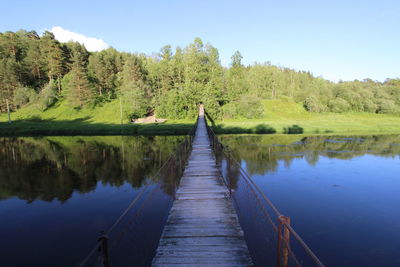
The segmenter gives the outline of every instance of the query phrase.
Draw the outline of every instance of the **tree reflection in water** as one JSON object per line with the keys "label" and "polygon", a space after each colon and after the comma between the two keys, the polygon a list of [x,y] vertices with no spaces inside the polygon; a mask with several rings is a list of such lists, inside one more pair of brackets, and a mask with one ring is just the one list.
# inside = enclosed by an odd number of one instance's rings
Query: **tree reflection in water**
{"label": "tree reflection in water", "polygon": [[309,165],[315,165],[321,156],[332,158],[347,159],[368,154],[384,157],[396,157],[400,155],[400,135],[358,136],[313,136],[273,135],[222,135],[220,138],[222,143],[230,149],[236,159],[244,161],[250,175],[255,174],[264,174],[268,172],[275,172],[280,161],[284,162],[285,166],[289,166],[295,158],[305,158]]}
{"label": "tree reflection in water", "polygon": [[[158,136],[154,137],[132,136],[105,136],[101,137],[82,137],[0,138],[0,200],[15,197],[31,202],[38,199],[46,201],[58,200],[63,203],[70,198],[73,192],[86,193],[94,190],[98,182],[115,186],[120,186],[127,182],[134,187],[140,187],[143,183],[154,182],[150,180],[163,163],[185,137],[181,136]],[[162,185],[168,191],[168,185]]]}

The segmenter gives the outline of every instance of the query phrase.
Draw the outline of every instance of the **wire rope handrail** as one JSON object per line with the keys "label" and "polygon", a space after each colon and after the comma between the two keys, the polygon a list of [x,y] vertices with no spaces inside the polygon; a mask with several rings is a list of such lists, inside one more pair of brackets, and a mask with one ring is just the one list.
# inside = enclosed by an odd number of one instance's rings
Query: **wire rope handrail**
{"label": "wire rope handrail", "polygon": [[[122,236],[123,232],[122,231],[118,238],[114,241],[110,247],[108,246],[110,234],[114,231],[121,222],[127,215],[137,204],[142,198],[146,192],[146,199],[142,201],[139,205],[140,205],[132,216],[133,217],[142,210],[147,201],[154,193],[159,187],[151,184],[147,184],[141,188],[135,197],[128,206],[117,219],[107,231],[102,231],[97,243],[90,251],[86,257],[80,262],[79,267],[83,267],[87,265],[90,260],[95,254],[96,251],[99,251],[101,255],[101,265],[106,267],[110,266],[109,261],[109,257],[108,253],[112,248],[119,240]],[[167,159],[161,166],[158,170],[151,178],[151,180],[156,180],[156,178],[161,176],[163,171],[176,160],[179,158],[179,162],[180,172],[183,172],[182,155],[186,156],[186,161],[189,154],[193,139],[195,133],[197,128],[198,116],[196,120],[188,135],[188,137],[181,143],[178,146],[169,156]],[[173,183],[174,187],[173,189],[174,199],[175,197],[175,193],[178,186],[178,183]],[[154,187],[150,189],[151,186],[154,186]]]}
{"label": "wire rope handrail", "polygon": [[[293,235],[296,240],[308,255],[312,259],[316,266],[323,267],[325,266],[290,224],[290,218],[283,215],[265,194],[254,182],[236,159],[232,155],[231,151],[221,143],[212,129],[206,121],[206,127],[211,140],[212,140],[212,145],[215,151],[219,147],[223,155],[234,163],[238,169],[241,176],[242,176],[257,200],[264,215],[269,221],[274,229],[278,234],[277,266],[288,266],[287,259],[283,259],[284,263],[281,262],[283,257],[279,255],[282,244],[284,244],[283,254],[288,253],[295,262],[297,266],[301,266],[300,262],[297,259],[290,247],[289,240],[289,232]],[[262,202],[260,196],[269,206],[278,218],[279,225],[276,226]],[[230,185],[224,181],[225,185],[227,185],[231,193]]]}

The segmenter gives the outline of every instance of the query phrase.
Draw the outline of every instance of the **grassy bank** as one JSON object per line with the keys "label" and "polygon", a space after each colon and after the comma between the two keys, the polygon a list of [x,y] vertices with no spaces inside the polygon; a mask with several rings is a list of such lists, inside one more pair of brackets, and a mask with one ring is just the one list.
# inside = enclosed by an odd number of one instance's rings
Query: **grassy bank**
{"label": "grassy bank", "polygon": [[400,133],[400,116],[398,115],[363,113],[311,113],[306,111],[301,104],[279,100],[268,100],[264,102],[264,113],[262,118],[258,119],[237,119],[214,121],[214,128],[217,133],[290,133],[324,134],[327,133],[347,134],[368,133]]}
{"label": "grassy bank", "polygon": [[[112,101],[100,107],[83,109],[79,110],[71,107],[66,103],[60,102],[53,107],[43,112],[32,106],[25,107],[11,114],[12,123],[7,123],[7,114],[0,114],[0,136],[55,135],[183,135],[188,133],[193,126],[194,120],[169,120],[165,123],[133,124],[126,119],[121,124],[119,106],[119,101]],[[213,126],[216,133],[223,134],[253,133],[266,134],[270,133],[319,134],[369,134],[400,133],[400,115],[394,115],[363,113],[311,113],[306,111],[301,104],[283,100],[265,100],[264,105],[264,114],[258,119],[250,119],[242,118],[226,120],[213,121]]]}
{"label": "grassy bank", "polygon": [[7,114],[0,114],[0,136],[20,136],[43,135],[183,135],[188,134],[194,123],[194,120],[169,120],[164,123],[132,124],[126,118],[121,122],[119,106],[119,101],[112,101],[99,107],[93,108],[76,109],[63,102],[59,102],[53,107],[45,111],[41,111],[34,106],[25,107],[11,114],[12,123],[8,123]]}

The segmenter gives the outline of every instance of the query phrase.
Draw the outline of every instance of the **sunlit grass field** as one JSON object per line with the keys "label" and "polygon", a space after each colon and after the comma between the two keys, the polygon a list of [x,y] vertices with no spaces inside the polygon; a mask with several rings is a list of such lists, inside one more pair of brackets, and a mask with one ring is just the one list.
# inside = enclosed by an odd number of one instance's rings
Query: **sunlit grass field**
{"label": "sunlit grass field", "polygon": [[45,111],[41,111],[34,106],[27,106],[11,114],[12,123],[8,123],[7,114],[0,114],[0,135],[7,136],[36,135],[126,135],[184,135],[189,133],[195,121],[193,120],[168,120],[163,123],[133,124],[126,118],[121,121],[119,101],[115,100],[94,108],[76,109],[62,101],[56,103],[56,105]]}
{"label": "sunlit grass field", "polygon": [[311,113],[306,111],[301,104],[282,100],[263,100],[264,108],[264,114],[262,119],[246,119],[242,118],[236,119],[215,121],[217,133],[236,133],[255,132],[258,125],[264,124],[269,128],[273,129],[278,133],[284,133],[287,128],[297,125],[302,129],[303,133],[313,133],[317,134],[330,133],[344,133],[348,134],[353,133],[400,133],[400,115],[362,113]]}
{"label": "sunlit grass field", "polygon": [[[131,135],[176,135],[187,134],[194,124],[194,120],[168,120],[163,123],[133,124],[126,119],[121,122],[120,109],[118,99],[93,108],[76,109],[62,101],[45,111],[40,110],[34,106],[27,106],[11,114],[12,123],[7,123],[7,114],[0,114],[0,135],[7,136],[34,135],[118,135],[122,134]],[[363,133],[367,134],[390,133],[400,133],[400,115],[362,113],[311,113],[306,111],[302,105],[288,100],[263,100],[264,114],[258,119],[251,119],[241,118],[226,120],[215,120],[214,130],[218,133],[295,133],[318,134],[354,134]],[[297,125],[296,131],[291,132],[293,125]]]}

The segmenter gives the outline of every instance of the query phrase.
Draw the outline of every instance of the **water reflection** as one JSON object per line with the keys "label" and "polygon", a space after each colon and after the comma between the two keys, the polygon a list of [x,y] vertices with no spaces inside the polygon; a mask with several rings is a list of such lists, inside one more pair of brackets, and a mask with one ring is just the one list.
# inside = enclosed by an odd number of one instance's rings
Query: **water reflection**
{"label": "water reflection", "polygon": [[[121,186],[126,182],[135,187],[140,187],[143,183],[147,183],[152,176],[184,137],[148,137],[109,136],[105,137],[74,137],[12,138],[0,138],[0,201],[14,196],[29,202],[37,200],[51,201],[56,200],[63,202],[71,198],[73,192],[86,193],[94,190],[99,181],[104,185]],[[164,186],[168,192],[169,186]]]}
{"label": "water reflection", "polygon": [[[292,136],[288,135],[260,136],[226,136],[221,136],[222,142],[229,147],[235,157],[250,175],[252,180],[272,201],[281,212],[291,218],[292,225],[326,266],[400,266],[398,254],[400,243],[400,233],[399,228],[400,214],[398,210],[400,203],[400,135],[360,136]],[[222,160],[224,172],[228,172],[234,188],[237,202],[242,211],[239,215],[247,239],[249,249],[258,255],[266,255],[268,235],[266,235],[268,222],[264,222],[262,215],[254,204],[254,194],[243,185],[243,180],[238,173],[238,166]],[[290,246],[296,251],[295,241]],[[267,259],[276,260],[273,255]],[[300,255],[299,259],[308,259]],[[273,238],[270,246],[274,247]],[[304,266],[312,266],[305,262]]]}
{"label": "water reflection", "polygon": [[301,136],[279,135],[274,136],[256,135],[241,136],[223,135],[220,140],[230,148],[236,158],[245,161],[247,170],[250,174],[264,174],[268,172],[276,172],[280,161],[284,162],[285,166],[289,167],[296,158],[303,158],[311,165],[316,165],[321,156],[330,158],[345,159],[349,159],[367,154],[375,155],[383,157],[395,157],[400,155],[400,135],[364,136],[351,137],[335,136]]}

